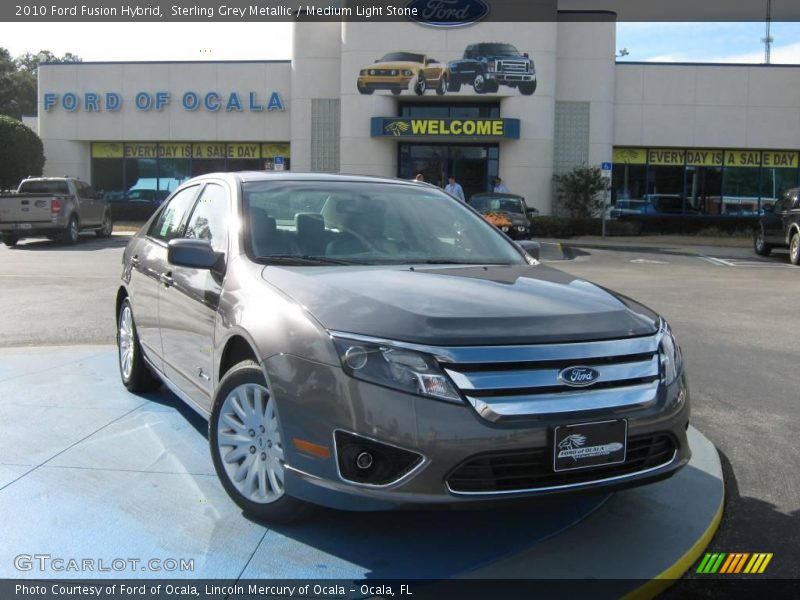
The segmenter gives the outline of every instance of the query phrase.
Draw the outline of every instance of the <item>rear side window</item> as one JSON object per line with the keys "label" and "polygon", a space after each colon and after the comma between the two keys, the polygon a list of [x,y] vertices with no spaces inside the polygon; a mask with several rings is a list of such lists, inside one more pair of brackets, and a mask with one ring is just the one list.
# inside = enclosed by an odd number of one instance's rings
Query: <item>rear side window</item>
{"label": "rear side window", "polygon": [[22,182],[18,191],[21,193],[33,193],[56,194],[68,194],[69,190],[66,181],[46,181],[30,181]]}
{"label": "rear side window", "polygon": [[183,189],[173,196],[151,225],[148,231],[148,236],[158,239],[166,241],[183,236],[183,225],[186,216],[191,207],[198,190],[198,186],[192,186]]}

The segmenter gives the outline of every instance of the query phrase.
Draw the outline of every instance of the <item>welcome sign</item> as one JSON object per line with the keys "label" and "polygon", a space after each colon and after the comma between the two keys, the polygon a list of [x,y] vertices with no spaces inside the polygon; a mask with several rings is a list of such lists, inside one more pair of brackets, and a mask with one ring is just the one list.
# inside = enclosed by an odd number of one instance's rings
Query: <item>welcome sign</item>
{"label": "welcome sign", "polygon": [[520,133],[520,119],[502,118],[445,119],[374,117],[371,123],[371,137],[409,137],[426,139],[450,137],[463,138],[502,138],[519,139]]}

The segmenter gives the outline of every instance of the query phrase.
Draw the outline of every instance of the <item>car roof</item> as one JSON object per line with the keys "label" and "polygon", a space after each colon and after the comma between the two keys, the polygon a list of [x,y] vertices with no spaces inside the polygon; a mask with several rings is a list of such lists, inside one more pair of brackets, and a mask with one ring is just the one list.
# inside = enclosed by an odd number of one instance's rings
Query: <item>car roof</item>
{"label": "car roof", "polygon": [[389,184],[400,184],[426,188],[435,187],[425,182],[417,182],[404,179],[356,174],[337,174],[313,172],[298,172],[294,171],[276,172],[250,171],[240,171],[242,172],[210,173],[195,177],[186,181],[209,179],[233,179],[243,183],[266,181],[295,181],[344,182],[380,183]]}
{"label": "car roof", "polygon": [[524,198],[521,195],[513,193],[497,192],[483,192],[474,194],[469,198],[472,199],[486,197],[501,197],[513,199],[520,199]]}

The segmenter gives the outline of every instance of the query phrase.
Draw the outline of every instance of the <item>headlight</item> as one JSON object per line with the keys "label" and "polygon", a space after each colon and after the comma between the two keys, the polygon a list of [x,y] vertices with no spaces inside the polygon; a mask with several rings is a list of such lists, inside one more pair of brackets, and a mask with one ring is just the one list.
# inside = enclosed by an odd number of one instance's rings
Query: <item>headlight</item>
{"label": "headlight", "polygon": [[509,231],[509,227],[505,226],[501,227],[501,229],[503,232],[507,232]]}
{"label": "headlight", "polygon": [[391,73],[389,73],[393,76],[395,76],[399,73],[398,72],[397,70],[391,70]]}
{"label": "headlight", "polygon": [[526,227],[522,225],[520,225],[515,227],[518,232],[522,232],[526,231]]}
{"label": "headlight", "polygon": [[676,380],[682,369],[682,354],[679,346],[667,322],[662,319],[661,324],[661,339],[659,347],[659,354],[660,358],[662,379],[667,386]]}
{"label": "headlight", "polygon": [[342,338],[334,338],[334,342],[345,372],[352,377],[405,392],[461,404],[462,400],[450,381],[439,367],[435,359],[430,355],[385,344],[370,343]]}
{"label": "headlight", "polygon": [[404,76],[412,76],[413,74],[414,73],[410,70],[404,70],[403,73]]}
{"label": "headlight", "polygon": [[375,76],[373,75],[375,75],[375,71],[376,70],[373,69],[369,70],[369,75]]}

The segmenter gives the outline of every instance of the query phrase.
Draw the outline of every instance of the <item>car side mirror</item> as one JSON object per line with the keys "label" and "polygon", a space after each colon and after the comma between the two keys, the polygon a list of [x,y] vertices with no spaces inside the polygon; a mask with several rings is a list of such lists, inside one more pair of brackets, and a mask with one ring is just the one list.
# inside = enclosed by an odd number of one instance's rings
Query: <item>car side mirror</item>
{"label": "car side mirror", "polygon": [[167,259],[170,264],[177,266],[199,269],[205,269],[210,270],[215,268],[221,261],[223,254],[215,251],[207,240],[179,238],[171,240],[168,245],[168,252]]}
{"label": "car side mirror", "polygon": [[525,252],[532,257],[538,260],[540,255],[540,245],[538,242],[531,240],[521,240],[516,242],[519,247]]}

